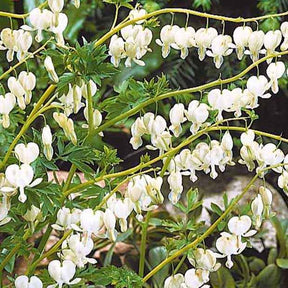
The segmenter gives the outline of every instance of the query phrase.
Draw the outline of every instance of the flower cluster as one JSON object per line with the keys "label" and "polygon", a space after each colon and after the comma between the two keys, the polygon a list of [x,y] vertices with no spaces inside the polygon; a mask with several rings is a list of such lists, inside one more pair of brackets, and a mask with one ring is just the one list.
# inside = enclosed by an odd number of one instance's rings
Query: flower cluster
{"label": "flower cluster", "polygon": [[[132,61],[140,66],[144,66],[145,62],[141,59],[148,51],[151,52],[152,50],[148,47],[152,40],[153,35],[151,30],[142,26],[143,21],[142,20],[133,25],[129,25],[120,30],[122,38],[116,35],[112,35],[109,47],[109,54],[111,57],[111,62],[115,67],[119,66],[121,59],[126,58],[125,63],[125,67],[131,67]],[[143,16],[147,13],[144,9],[135,9],[130,11],[129,19],[134,19]]]}

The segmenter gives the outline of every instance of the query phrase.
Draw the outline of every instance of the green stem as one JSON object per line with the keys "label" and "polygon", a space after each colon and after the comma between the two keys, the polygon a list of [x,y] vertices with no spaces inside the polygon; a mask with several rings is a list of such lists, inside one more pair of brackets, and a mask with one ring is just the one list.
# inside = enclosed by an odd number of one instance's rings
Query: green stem
{"label": "green stem", "polygon": [[184,255],[183,255],[177,266],[174,270],[174,275],[177,273],[183,264],[187,256],[186,254]]}
{"label": "green stem", "polygon": [[258,178],[258,174],[256,174],[251,180],[248,184],[243,190],[233,201],[223,214],[206,230],[207,231],[191,243],[182,248],[163,261],[151,271],[143,278],[143,283],[147,282],[150,278],[160,270],[167,264],[174,260],[176,258],[188,251],[189,249],[193,248],[200,243],[212,233],[217,227],[220,222],[232,211],[235,206],[239,201],[247,192],[253,184],[257,179]]}
{"label": "green stem", "polygon": [[139,267],[139,276],[142,277],[143,277],[144,273],[145,260],[147,235],[148,225],[149,227],[149,222],[151,215],[151,211],[148,211],[146,215],[146,217],[145,221],[142,225],[142,232],[140,248],[140,252]]}
{"label": "green stem", "polygon": [[118,4],[115,5],[116,10],[115,11],[115,15],[114,20],[112,26],[110,30],[114,29],[115,26],[118,18],[119,7],[120,8]]}
{"label": "green stem", "polygon": [[283,16],[288,15],[288,11],[282,13],[266,15],[252,18],[246,18],[238,17],[236,18],[210,14],[208,13],[204,13],[188,9],[174,8],[164,8],[166,9],[161,9],[147,14],[142,16],[125,22],[118,25],[113,29],[108,32],[97,41],[95,43],[95,47],[100,45],[104,43],[104,42],[123,28],[129,25],[134,24],[140,20],[144,20],[153,17],[163,14],[170,13],[182,13],[196,16],[206,18],[218,20],[223,21],[238,23],[253,22],[270,18],[275,17],[279,17]]}

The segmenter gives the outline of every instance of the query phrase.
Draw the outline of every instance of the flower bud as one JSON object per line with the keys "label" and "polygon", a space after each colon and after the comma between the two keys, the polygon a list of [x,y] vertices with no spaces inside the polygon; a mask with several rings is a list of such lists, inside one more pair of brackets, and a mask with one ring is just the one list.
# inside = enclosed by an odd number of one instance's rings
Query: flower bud
{"label": "flower bud", "polygon": [[44,61],[44,65],[48,73],[50,78],[51,78],[51,80],[57,83],[58,83],[59,79],[57,74],[56,74],[54,66],[52,60],[50,56],[46,56],[45,60]]}
{"label": "flower bud", "polygon": [[41,210],[37,207],[33,205],[32,205],[30,209],[26,211],[26,212],[23,217],[26,221],[30,222],[34,222],[38,217],[38,216],[41,212]]}

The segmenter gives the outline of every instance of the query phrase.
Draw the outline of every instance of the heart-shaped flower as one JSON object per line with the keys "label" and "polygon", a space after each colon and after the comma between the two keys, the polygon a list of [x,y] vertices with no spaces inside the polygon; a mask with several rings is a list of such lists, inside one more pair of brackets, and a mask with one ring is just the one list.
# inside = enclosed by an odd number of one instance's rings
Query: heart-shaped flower
{"label": "heart-shaped flower", "polygon": [[15,153],[18,160],[24,164],[29,164],[35,161],[39,155],[39,148],[37,144],[32,142],[31,142],[26,145],[22,143],[21,144],[17,144],[15,148]]}

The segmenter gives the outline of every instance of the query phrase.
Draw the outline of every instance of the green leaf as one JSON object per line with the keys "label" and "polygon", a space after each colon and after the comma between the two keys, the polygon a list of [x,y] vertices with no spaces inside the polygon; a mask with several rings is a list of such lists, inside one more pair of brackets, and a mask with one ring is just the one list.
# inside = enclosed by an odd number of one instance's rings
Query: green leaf
{"label": "green leaf", "polygon": [[[150,263],[152,267],[156,267],[159,264],[164,260],[165,260],[167,255],[167,251],[165,247],[163,246],[153,247],[149,252],[149,263]],[[165,266],[155,274],[154,274],[153,278],[155,281],[161,288],[163,285],[164,280],[167,278],[169,271],[169,266],[171,265],[167,265]]]}
{"label": "green leaf", "polygon": [[193,207],[196,202],[198,198],[198,189],[191,189],[193,188],[189,189],[189,190],[186,195],[187,199],[187,211],[188,213],[193,210],[194,207]]}
{"label": "green leaf", "polygon": [[279,283],[280,279],[280,270],[275,264],[271,264],[266,267],[258,274],[256,278],[257,282],[257,288],[268,288],[275,287],[275,284]]}
{"label": "green leaf", "polygon": [[221,216],[223,213],[222,209],[216,204],[215,203],[211,203],[211,208],[213,212],[214,212],[219,216]]}

